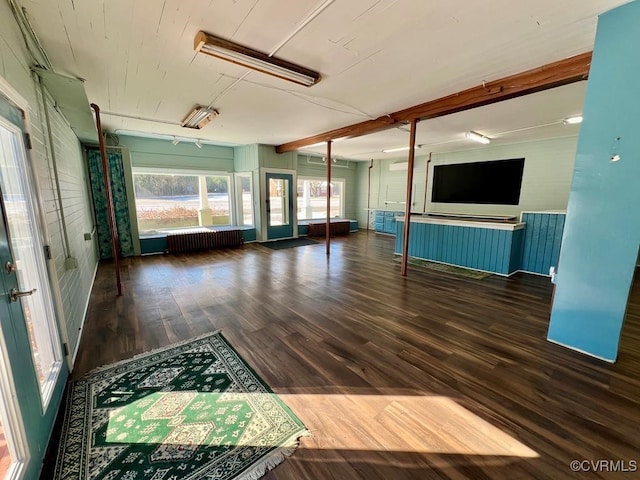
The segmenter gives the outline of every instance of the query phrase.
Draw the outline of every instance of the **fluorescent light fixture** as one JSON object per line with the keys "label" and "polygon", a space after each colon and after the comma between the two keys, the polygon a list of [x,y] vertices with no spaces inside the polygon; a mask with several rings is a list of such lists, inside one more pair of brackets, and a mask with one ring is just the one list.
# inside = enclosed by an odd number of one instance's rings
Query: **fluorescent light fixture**
{"label": "fluorescent light fixture", "polygon": [[214,119],[219,113],[219,112],[211,107],[197,106],[192,110],[182,122],[182,127],[194,129],[201,129]]}
{"label": "fluorescent light fixture", "polygon": [[484,144],[489,144],[491,140],[490,138],[478,133],[473,131],[470,131],[465,134],[465,138]]}
{"label": "fluorescent light fixture", "polygon": [[196,139],[195,142],[195,146],[200,149],[202,148],[202,144],[199,139]]}
{"label": "fluorescent light fixture", "polygon": [[175,136],[172,142],[173,145],[175,146],[179,144],[180,140],[176,137]]}
{"label": "fluorescent light fixture", "polygon": [[569,125],[580,124],[583,120],[583,116],[579,115],[570,117],[564,119],[563,122],[565,125]]}
{"label": "fluorescent light fixture", "polygon": [[194,51],[212,56],[267,74],[301,85],[309,87],[317,83],[320,79],[319,73],[295,64],[268,55],[264,53],[200,31],[196,36],[194,42]]}
{"label": "fluorescent light fixture", "polygon": [[[392,153],[404,151],[409,151],[410,147],[409,146],[405,146],[403,147],[399,147],[387,149],[382,150],[383,153]],[[418,149],[422,148],[422,145],[415,145],[414,149]]]}

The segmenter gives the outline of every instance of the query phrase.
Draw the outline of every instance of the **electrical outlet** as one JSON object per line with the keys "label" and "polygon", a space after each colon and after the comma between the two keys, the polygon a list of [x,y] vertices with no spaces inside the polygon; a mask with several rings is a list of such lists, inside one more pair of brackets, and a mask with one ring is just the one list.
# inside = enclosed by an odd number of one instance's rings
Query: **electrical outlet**
{"label": "electrical outlet", "polygon": [[92,234],[90,233],[84,233],[84,240],[86,241],[90,241],[92,238]]}

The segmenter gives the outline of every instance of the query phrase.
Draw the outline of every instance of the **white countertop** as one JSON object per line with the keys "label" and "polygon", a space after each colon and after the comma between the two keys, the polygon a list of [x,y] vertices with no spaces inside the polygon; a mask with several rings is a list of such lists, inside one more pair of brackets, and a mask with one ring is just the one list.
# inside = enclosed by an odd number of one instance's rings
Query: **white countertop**
{"label": "white countertop", "polygon": [[[496,230],[504,230],[511,231],[523,229],[525,227],[525,223],[521,222],[497,222],[454,218],[456,219],[443,218],[437,217],[421,216],[415,215],[417,216],[411,216],[411,223],[420,223],[435,224],[455,226],[477,228],[482,228]],[[395,221],[400,221],[404,222],[405,217],[396,217]]]}

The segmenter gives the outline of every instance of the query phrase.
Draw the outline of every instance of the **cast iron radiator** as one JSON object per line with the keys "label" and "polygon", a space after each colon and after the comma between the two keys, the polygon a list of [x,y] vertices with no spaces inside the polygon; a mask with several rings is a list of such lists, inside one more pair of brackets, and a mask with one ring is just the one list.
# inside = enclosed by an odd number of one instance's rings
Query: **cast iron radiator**
{"label": "cast iron radiator", "polygon": [[195,229],[185,230],[167,235],[167,250],[171,253],[177,253],[191,251],[212,249],[219,248],[227,248],[240,246],[243,242],[242,233],[240,230],[219,230],[219,231],[203,228],[201,229]]}
{"label": "cast iron radiator", "polygon": [[[349,233],[350,227],[350,220],[339,220],[337,221],[332,221],[330,224],[330,232],[331,236],[336,235],[344,235]],[[321,223],[317,222],[309,222],[308,236],[322,236],[326,235],[326,222]]]}

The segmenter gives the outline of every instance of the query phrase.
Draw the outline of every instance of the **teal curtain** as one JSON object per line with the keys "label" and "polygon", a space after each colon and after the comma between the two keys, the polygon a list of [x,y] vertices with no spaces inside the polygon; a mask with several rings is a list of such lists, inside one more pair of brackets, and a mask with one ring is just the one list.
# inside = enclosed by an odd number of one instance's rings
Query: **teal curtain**
{"label": "teal curtain", "polygon": [[[122,154],[117,150],[107,150],[107,156],[116,223],[119,242],[120,256],[125,257],[134,255],[133,245],[124,172]],[[87,152],[91,187],[96,218],[100,258],[105,259],[113,258],[113,252],[109,224],[106,195],[100,151],[96,149],[88,149]]]}

